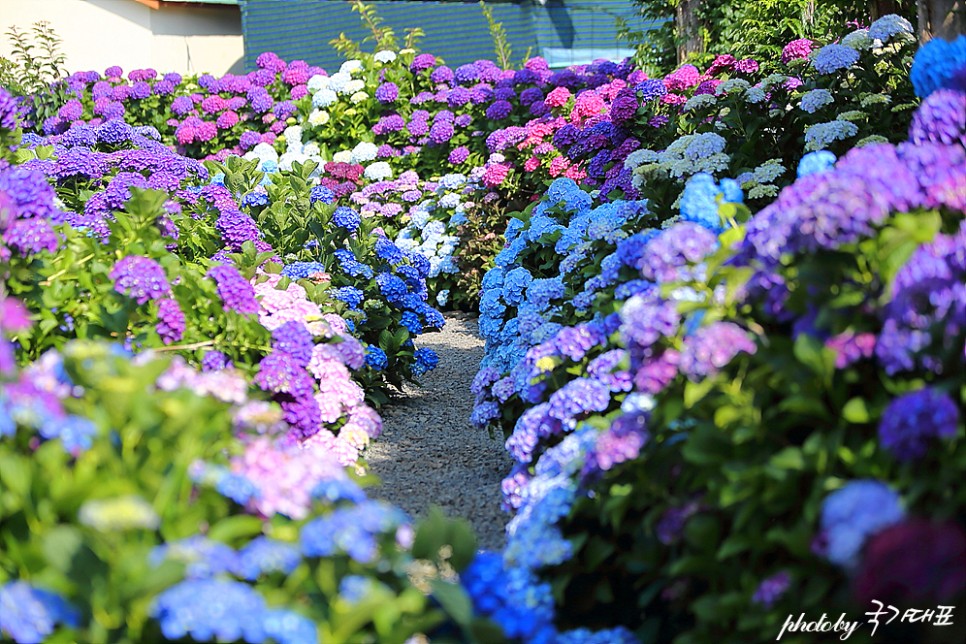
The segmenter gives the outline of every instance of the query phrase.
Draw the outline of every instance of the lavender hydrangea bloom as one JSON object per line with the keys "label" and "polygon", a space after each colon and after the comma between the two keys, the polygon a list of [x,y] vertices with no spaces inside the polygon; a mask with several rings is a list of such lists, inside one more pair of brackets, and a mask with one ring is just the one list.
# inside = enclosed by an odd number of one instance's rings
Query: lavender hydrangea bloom
{"label": "lavender hydrangea bloom", "polygon": [[671,282],[689,279],[693,276],[700,277],[701,271],[688,269],[688,265],[700,261],[717,248],[717,236],[705,227],[691,222],[682,222],[676,224],[649,242],[645,248],[642,260],[642,273],[645,278],[657,282]]}
{"label": "lavender hydrangea bloom", "polygon": [[547,412],[550,417],[566,422],[588,412],[601,412],[607,409],[611,401],[609,388],[601,382],[587,378],[576,378],[551,395]]}
{"label": "lavender hydrangea bloom", "polygon": [[878,431],[882,446],[900,460],[908,461],[920,458],[925,455],[932,439],[950,438],[956,436],[959,419],[959,412],[955,403],[949,395],[929,386],[894,399],[883,412]]}
{"label": "lavender hydrangea bloom", "polygon": [[660,338],[674,335],[680,324],[680,317],[674,302],[664,300],[653,295],[636,295],[627,300],[620,313],[622,324],[620,328],[624,340],[634,352],[648,354],[650,349]]}

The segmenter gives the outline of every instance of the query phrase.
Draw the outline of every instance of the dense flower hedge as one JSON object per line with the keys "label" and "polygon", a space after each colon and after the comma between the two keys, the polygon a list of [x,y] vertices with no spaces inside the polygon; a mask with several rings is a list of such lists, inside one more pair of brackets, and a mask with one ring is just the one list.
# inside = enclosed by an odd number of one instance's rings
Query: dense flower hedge
{"label": "dense flower hedge", "polygon": [[[757,61],[720,56],[704,71],[687,65],[660,79],[607,60],[556,72],[538,57],[513,71],[482,61],[452,69],[432,55],[409,50],[360,53],[332,73],[264,53],[250,75],[188,78],[146,70],[74,73],[39,103],[0,95],[0,482],[0,632],[20,643],[40,640],[405,641],[412,635],[468,641],[588,642],[703,641],[728,633],[746,641],[777,635],[787,614],[853,611],[872,597],[913,604],[962,600],[966,551],[961,495],[966,281],[966,37],[915,49],[911,25],[892,15],[829,44],[793,41],[772,65],[788,72],[763,77]],[[513,515],[504,552],[478,554],[467,526],[433,515],[416,528],[396,508],[367,499],[364,449],[382,430],[377,408],[392,390],[436,367],[438,356],[417,342],[445,321],[436,307],[478,308],[487,352],[473,385],[475,424],[501,428],[516,466],[503,483],[503,505]],[[67,98],[37,124],[26,106]]]}
{"label": "dense flower hedge", "polygon": [[[488,351],[474,384],[474,422],[502,426],[516,466],[503,483],[504,506],[514,513],[502,559],[504,570],[528,577],[537,610],[528,625],[534,638],[549,628],[624,626],[646,640],[704,641],[726,632],[748,641],[779,632],[787,614],[853,613],[873,599],[902,603],[956,603],[966,590],[966,535],[960,518],[964,500],[954,484],[966,464],[963,454],[966,244],[966,90],[961,76],[935,63],[937,50],[947,46],[962,55],[966,37],[951,45],[937,43],[922,49],[912,73],[924,101],[913,117],[907,140],[897,145],[869,141],[837,158],[830,150],[802,155],[794,182],[752,216],[746,180],[729,178],[727,166],[694,168],[694,161],[719,153],[684,155],[684,192],[673,201],[605,200],[565,178],[554,180],[541,201],[509,221],[506,246],[483,281],[480,326]],[[687,134],[659,154],[703,144],[700,134]],[[898,573],[889,558],[901,552],[910,565]],[[508,623],[481,600],[476,606],[510,628]],[[651,209],[676,201],[678,212]]]}

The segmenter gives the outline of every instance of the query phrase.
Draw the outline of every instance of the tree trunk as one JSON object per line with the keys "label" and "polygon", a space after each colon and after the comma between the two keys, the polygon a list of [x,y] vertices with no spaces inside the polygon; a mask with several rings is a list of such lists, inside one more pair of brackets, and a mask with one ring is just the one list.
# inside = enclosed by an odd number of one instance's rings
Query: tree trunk
{"label": "tree trunk", "polygon": [[869,9],[870,17],[873,21],[885,15],[900,13],[900,4],[898,0],[871,0]]}
{"label": "tree trunk", "polygon": [[925,42],[935,37],[951,40],[966,31],[966,0],[918,0],[919,40]]}
{"label": "tree trunk", "polygon": [[678,63],[682,64],[690,54],[703,52],[703,42],[697,12],[700,0],[680,0],[676,12],[676,29],[679,40],[678,51]]}

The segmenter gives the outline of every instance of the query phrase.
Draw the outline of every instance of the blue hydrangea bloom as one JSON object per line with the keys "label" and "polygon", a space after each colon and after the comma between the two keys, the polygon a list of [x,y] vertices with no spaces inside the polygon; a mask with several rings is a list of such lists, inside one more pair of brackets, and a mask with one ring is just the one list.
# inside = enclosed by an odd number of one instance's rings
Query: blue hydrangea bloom
{"label": "blue hydrangea bloom", "polygon": [[20,644],[32,644],[46,640],[54,631],[58,624],[65,624],[72,627],[79,626],[79,613],[60,596],[52,592],[33,587],[22,581],[12,581],[0,587],[0,636],[5,636]]}
{"label": "blue hydrangea bloom", "polygon": [[856,480],[833,492],[824,500],[821,511],[821,526],[826,546],[825,551],[828,559],[841,566],[852,567],[858,563],[858,556],[867,539],[885,528],[902,520],[905,514],[897,494],[882,482],[871,480]]}
{"label": "blue hydrangea bloom", "polygon": [[829,44],[821,48],[814,56],[812,60],[812,66],[821,74],[829,74],[842,69],[850,67],[858,61],[859,57],[859,52],[852,48],[841,44]]}
{"label": "blue hydrangea bloom", "polygon": [[837,158],[835,154],[827,150],[818,150],[804,155],[798,164],[797,175],[799,178],[828,170],[834,167]]}

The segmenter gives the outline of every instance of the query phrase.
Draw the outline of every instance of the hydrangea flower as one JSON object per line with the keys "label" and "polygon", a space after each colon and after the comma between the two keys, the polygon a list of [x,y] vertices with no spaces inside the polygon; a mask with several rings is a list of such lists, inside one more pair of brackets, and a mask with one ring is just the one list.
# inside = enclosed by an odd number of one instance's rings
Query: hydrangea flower
{"label": "hydrangea flower", "polygon": [[821,511],[821,533],[819,537],[819,549],[832,563],[851,568],[857,564],[860,551],[868,538],[887,527],[901,521],[905,515],[898,495],[883,483],[875,480],[856,480],[828,495],[823,503]]}
{"label": "hydrangea flower", "polygon": [[46,640],[60,623],[74,627],[79,626],[80,613],[73,608],[60,596],[52,592],[34,587],[23,581],[11,581],[0,587],[0,632],[19,644],[32,644]]}
{"label": "hydrangea flower", "polygon": [[114,281],[114,287],[117,292],[130,297],[142,305],[151,300],[158,300],[170,295],[171,290],[163,269],[156,261],[144,256],[131,255],[123,258],[116,263],[108,276]]}
{"label": "hydrangea flower", "polygon": [[207,276],[215,281],[217,292],[228,310],[232,310],[244,315],[259,313],[258,303],[255,298],[255,291],[251,284],[232,266],[218,265],[209,269]]}
{"label": "hydrangea flower", "polygon": [[921,458],[926,454],[932,439],[953,438],[958,432],[959,412],[955,403],[949,395],[931,387],[927,387],[895,398],[884,410],[878,429],[879,437],[882,446],[900,460],[907,461]]}
{"label": "hydrangea flower", "polygon": [[832,73],[850,67],[859,61],[859,53],[854,49],[845,45],[835,44],[830,44],[823,47],[815,53],[812,59],[812,65],[818,73],[823,75]]}

